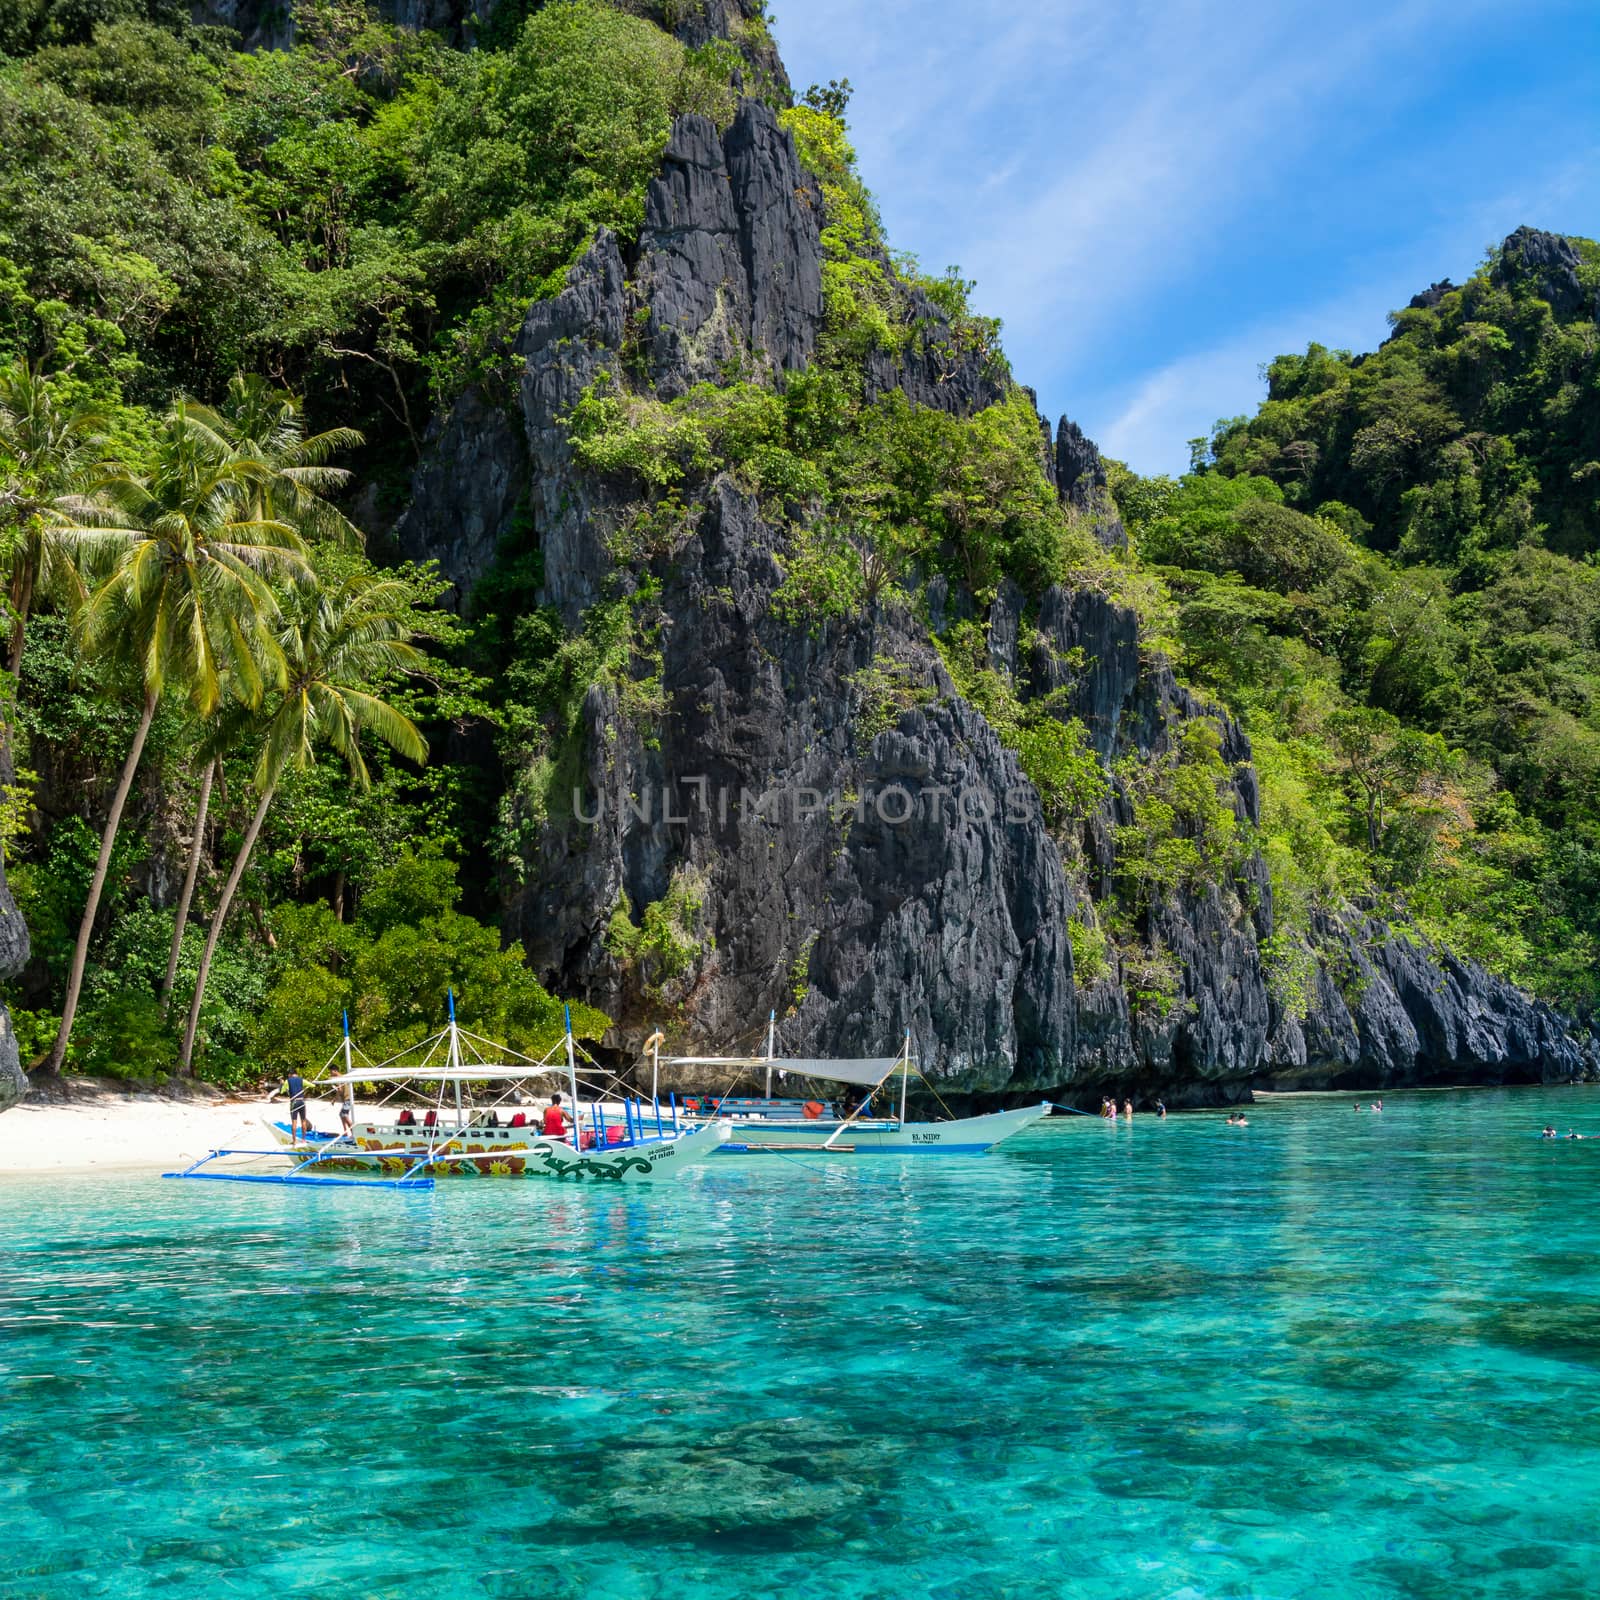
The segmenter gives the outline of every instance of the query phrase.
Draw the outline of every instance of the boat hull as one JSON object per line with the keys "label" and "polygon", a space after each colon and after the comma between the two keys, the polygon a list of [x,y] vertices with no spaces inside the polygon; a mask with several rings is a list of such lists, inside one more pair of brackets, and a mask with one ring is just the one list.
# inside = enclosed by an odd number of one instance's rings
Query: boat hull
{"label": "boat hull", "polygon": [[723,1155],[789,1154],[809,1151],[831,1154],[917,1154],[978,1155],[1040,1121],[1050,1112],[1048,1103],[975,1117],[935,1123],[897,1122],[861,1119],[847,1125],[838,1120],[734,1120],[717,1153]]}
{"label": "boat hull", "polygon": [[266,1126],[286,1155],[303,1162],[322,1148],[330,1153],[316,1164],[316,1171],[360,1171],[398,1177],[424,1170],[435,1177],[552,1179],[559,1182],[608,1184],[670,1179],[713,1154],[726,1135],[728,1123],[704,1123],[671,1138],[582,1150],[529,1129],[472,1130],[460,1138],[441,1137],[431,1144],[420,1130],[359,1124],[348,1146],[328,1136],[296,1141],[286,1124],[269,1121]]}

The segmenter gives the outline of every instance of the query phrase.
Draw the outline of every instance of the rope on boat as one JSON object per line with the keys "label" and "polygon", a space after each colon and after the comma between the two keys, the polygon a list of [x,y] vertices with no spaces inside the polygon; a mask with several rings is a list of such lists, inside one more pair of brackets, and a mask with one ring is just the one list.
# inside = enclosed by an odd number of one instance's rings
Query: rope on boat
{"label": "rope on boat", "polygon": [[1052,1110],[1061,1111],[1081,1116],[1099,1118],[1102,1114],[1082,1110],[1078,1108],[1060,1103],[1045,1102]]}

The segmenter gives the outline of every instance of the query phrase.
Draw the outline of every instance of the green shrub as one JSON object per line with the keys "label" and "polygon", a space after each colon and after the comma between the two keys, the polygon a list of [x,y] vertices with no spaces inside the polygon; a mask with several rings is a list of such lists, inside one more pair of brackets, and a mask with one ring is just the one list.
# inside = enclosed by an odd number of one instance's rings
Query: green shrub
{"label": "green shrub", "polygon": [[1073,956],[1074,982],[1082,988],[1104,980],[1112,972],[1109,957],[1110,942],[1106,934],[1096,923],[1086,922],[1075,917],[1069,919],[1067,925],[1069,941]]}

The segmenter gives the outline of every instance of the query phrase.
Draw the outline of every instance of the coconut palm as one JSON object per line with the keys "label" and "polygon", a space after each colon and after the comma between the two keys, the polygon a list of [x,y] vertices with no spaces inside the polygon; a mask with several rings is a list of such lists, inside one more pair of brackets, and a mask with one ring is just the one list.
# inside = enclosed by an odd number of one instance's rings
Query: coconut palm
{"label": "coconut palm", "polygon": [[[328,464],[337,450],[359,447],[365,439],[357,429],[337,428],[307,437],[298,398],[255,375],[237,375],[230,381],[224,401],[216,409],[190,404],[191,420],[212,433],[215,448],[251,464],[252,511],[256,517],[284,522],[308,538],[348,547],[361,545],[361,533],[325,496],[346,486],[350,472]],[[167,1012],[204,848],[206,822],[217,762],[207,761],[202,777],[184,880],[175,915],[167,967],[160,990],[161,1010]]]}
{"label": "coconut palm", "polygon": [[299,397],[277,389],[258,375],[237,375],[230,381],[224,401],[216,408],[191,406],[191,415],[209,428],[232,453],[258,465],[256,515],[285,522],[310,539],[358,549],[364,540],[360,530],[326,497],[349,484],[351,472],[329,464],[337,451],[358,448],[366,441],[358,430],[342,427],[307,436]]}
{"label": "coconut palm", "polygon": [[276,639],[286,666],[286,680],[266,720],[253,781],[259,797],[210,924],[185,1027],[179,1071],[190,1071],[202,1002],[215,950],[235,895],[284,772],[313,767],[320,746],[327,745],[344,758],[352,779],[364,789],[371,780],[360,746],[367,731],[404,756],[421,763],[428,750],[414,723],[377,693],[399,673],[421,671],[427,659],[411,642],[419,632],[413,592],[405,582],[357,573],[333,581],[320,590],[294,590],[283,599]]}
{"label": "coconut palm", "polygon": [[304,542],[287,523],[253,515],[262,469],[220,446],[212,430],[193,418],[182,400],[168,411],[147,474],[118,474],[101,486],[106,502],[117,514],[115,526],[98,530],[112,554],[100,584],[78,614],[79,643],[87,655],[125,663],[143,687],[140,717],[114,792],[70,968],[60,1028],[44,1071],[59,1072],[71,1033],[98,906],[120,820],[156,709],[169,688],[182,693],[201,717],[216,712],[225,680],[246,703],[258,703],[267,685],[283,681],[284,661],[273,628],[278,606],[268,576],[308,576]]}
{"label": "coconut palm", "polygon": [[73,603],[83,598],[78,558],[100,535],[92,490],[107,471],[106,419],[97,409],[83,404],[62,403],[51,381],[32,365],[19,361],[0,366],[0,530],[12,616],[5,664],[14,678],[20,673],[27,623],[36,600],[43,594],[62,594]]}

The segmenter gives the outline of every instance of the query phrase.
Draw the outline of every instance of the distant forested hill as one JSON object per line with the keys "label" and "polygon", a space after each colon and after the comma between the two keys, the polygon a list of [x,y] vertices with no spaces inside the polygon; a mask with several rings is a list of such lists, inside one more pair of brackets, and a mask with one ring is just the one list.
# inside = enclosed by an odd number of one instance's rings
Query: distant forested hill
{"label": "distant forested hill", "polygon": [[1393,316],[1391,337],[1368,355],[1312,347],[1266,365],[1268,396],[1253,416],[1228,419],[1193,447],[1196,470],[1180,482],[1119,478],[1116,490],[1143,560],[1160,570],[1174,596],[1174,630],[1189,671],[1242,713],[1264,778],[1264,822],[1307,895],[1370,894],[1406,907],[1431,934],[1586,1012],[1600,990],[1600,246],[1523,227],[1503,242],[1464,285],[1438,282]]}

